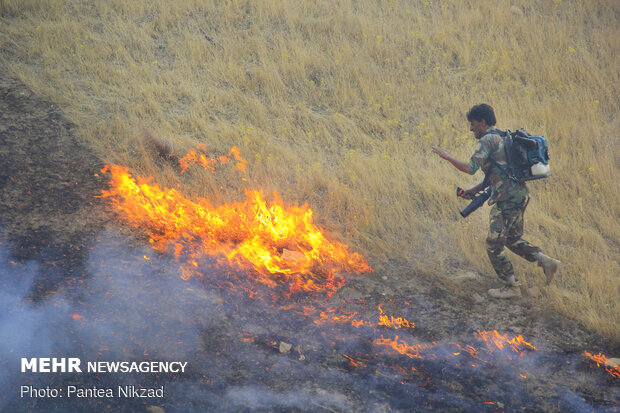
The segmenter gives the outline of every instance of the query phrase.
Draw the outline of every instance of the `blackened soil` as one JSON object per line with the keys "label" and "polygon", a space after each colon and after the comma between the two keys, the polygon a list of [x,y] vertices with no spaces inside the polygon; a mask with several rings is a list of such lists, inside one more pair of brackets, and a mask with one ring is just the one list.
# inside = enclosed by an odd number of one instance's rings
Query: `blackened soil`
{"label": "blackened soil", "polygon": [[[0,230],[11,259],[20,262],[37,261],[41,269],[27,297],[34,303],[44,301],[52,292],[61,289],[71,296],[72,286],[88,275],[85,263],[93,240],[112,220],[97,196],[105,186],[105,180],[97,175],[104,164],[77,141],[72,126],[57,107],[41,100],[16,80],[0,77]],[[481,330],[497,330],[512,336],[520,334],[546,351],[540,360],[549,366],[549,377],[532,376],[528,384],[519,384],[517,388],[528,395],[510,397],[512,382],[505,383],[503,403],[496,410],[558,411],[568,403],[561,392],[569,391],[593,409],[612,410],[618,402],[617,382],[583,360],[579,366],[568,368],[563,363],[574,363],[583,351],[602,352],[611,356],[620,354],[620,344],[595,334],[565,317],[545,311],[540,304],[545,294],[513,301],[491,301],[486,298],[486,289],[496,286],[493,278],[467,272],[440,280],[431,280],[420,276],[401,263],[393,262],[369,275],[349,277],[346,287],[330,298],[328,306],[356,312],[361,319],[376,318],[378,304],[387,314],[402,315],[416,323],[415,339],[428,343],[468,337]],[[229,328],[204,328],[202,358],[210,362],[226,356],[229,346],[238,354],[251,349],[261,372],[245,371],[249,363],[227,364],[228,381],[211,378],[218,386],[206,387],[215,396],[225,393],[228,385],[268,386],[286,395],[291,383],[312,387],[316,379],[332,380],[332,373],[343,374],[345,378],[332,386],[344,395],[350,386],[350,398],[360,404],[344,404],[352,410],[364,411],[367,394],[360,391],[357,382],[365,382],[372,390],[374,400],[384,400],[385,411],[412,410],[412,404],[407,404],[408,393],[400,394],[393,384],[412,382],[412,393],[432,404],[418,409],[431,411],[438,407],[459,410],[450,393],[437,394],[436,399],[428,399],[426,394],[450,391],[462,394],[480,392],[486,385],[471,378],[472,387],[447,375],[447,367],[438,362],[412,366],[417,373],[397,379],[386,377],[384,363],[366,358],[373,348],[372,343],[361,339],[358,350],[360,367],[352,367],[343,353],[353,354],[347,346],[328,348],[311,346],[314,324],[308,327],[280,329],[277,334],[270,333],[267,327],[246,341],[232,340]],[[90,401],[96,409],[104,411],[164,411],[144,403],[117,399]],[[316,371],[307,367],[313,363],[319,364],[315,377],[302,378],[289,368],[278,376],[268,375],[272,365],[298,366],[303,371]],[[334,411],[319,404],[304,407],[280,401],[275,411]],[[15,411],[36,411],[38,407],[53,408],[41,400],[24,404],[16,397]],[[196,404],[190,399],[177,404],[201,411],[210,404]],[[251,412],[253,406],[234,404],[231,409]],[[282,342],[294,344],[292,352],[280,350]],[[395,366],[402,364],[398,355],[392,355]],[[265,401],[259,410],[273,411]],[[492,374],[477,379],[493,382]],[[243,314],[235,313],[239,324],[243,324]],[[175,400],[166,400],[164,404],[175,407]],[[80,407],[87,408],[89,402],[81,401]],[[208,375],[210,371],[200,371],[197,376]],[[329,401],[336,397],[328,394],[324,399]],[[404,364],[415,362],[405,358]],[[474,395],[482,400],[485,394]]]}
{"label": "blackened soil", "polygon": [[[470,331],[495,330],[522,335],[527,338],[545,343],[556,351],[572,354],[581,352],[594,346],[596,351],[601,351],[606,354],[620,354],[620,343],[611,339],[600,336],[572,320],[546,309],[544,305],[545,290],[539,291],[535,288],[528,288],[526,281],[522,282],[522,298],[509,300],[500,300],[490,299],[486,293],[488,289],[501,286],[495,276],[479,274],[469,271],[457,271],[440,279],[431,279],[417,275],[409,269],[405,263],[393,262],[386,265],[381,273],[384,277],[359,278],[348,283],[348,288],[355,289],[355,294],[363,298],[373,296],[412,298],[422,300],[424,304],[417,307],[417,317],[437,321],[420,327],[418,332],[426,331],[429,339],[436,340],[445,339],[453,335]],[[540,277],[545,276],[540,269]]]}
{"label": "blackened soil", "polygon": [[76,141],[72,126],[63,116],[59,109],[37,97],[21,83],[13,79],[0,77],[0,182],[0,229],[13,258],[18,261],[37,260],[49,276],[35,281],[31,297],[35,301],[40,299],[61,284],[83,275],[78,273],[82,266],[90,239],[102,228],[104,217],[94,208],[104,183],[94,175],[102,168],[102,162]]}

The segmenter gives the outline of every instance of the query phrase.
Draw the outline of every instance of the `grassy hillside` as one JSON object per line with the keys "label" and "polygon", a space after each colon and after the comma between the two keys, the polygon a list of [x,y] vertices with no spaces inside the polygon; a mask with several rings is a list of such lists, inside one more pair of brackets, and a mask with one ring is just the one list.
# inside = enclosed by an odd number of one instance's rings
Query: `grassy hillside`
{"label": "grassy hillside", "polygon": [[[420,275],[441,277],[465,268],[495,277],[484,250],[488,207],[462,220],[457,211],[465,205],[454,196],[456,185],[468,187],[483,177],[463,175],[429,151],[432,145],[440,145],[465,161],[476,146],[464,114],[474,104],[485,102],[495,106],[499,127],[524,128],[546,136],[550,142],[553,178],[528,185],[533,196],[526,217],[526,237],[565,263],[561,276],[552,287],[544,288],[541,269],[515,257],[515,269],[529,284],[543,288],[539,301],[607,336],[619,339],[620,291],[620,148],[618,111],[620,38],[620,3],[613,0],[414,1],[348,0],[337,1],[149,0],[0,0],[0,65],[41,96],[57,104],[76,125],[78,137],[109,163],[120,163],[167,186],[179,186],[185,193],[209,197],[215,204],[240,198],[245,187],[277,191],[287,203],[309,203],[319,224],[369,258],[371,265],[380,268],[388,258],[404,258]],[[246,181],[240,181],[235,170],[225,170],[215,175],[193,168],[181,177],[172,166],[150,155],[144,137],[151,135],[180,155],[202,143],[218,157],[236,145],[249,163]]]}

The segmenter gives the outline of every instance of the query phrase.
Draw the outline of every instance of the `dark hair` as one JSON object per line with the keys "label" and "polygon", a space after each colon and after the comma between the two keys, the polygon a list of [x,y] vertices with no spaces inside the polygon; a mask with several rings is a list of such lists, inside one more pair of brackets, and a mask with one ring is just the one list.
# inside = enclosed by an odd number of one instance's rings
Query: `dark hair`
{"label": "dark hair", "polygon": [[488,126],[494,126],[496,123],[496,119],[493,108],[486,104],[480,104],[472,107],[467,113],[467,119],[470,123],[473,120],[479,121],[484,120]]}

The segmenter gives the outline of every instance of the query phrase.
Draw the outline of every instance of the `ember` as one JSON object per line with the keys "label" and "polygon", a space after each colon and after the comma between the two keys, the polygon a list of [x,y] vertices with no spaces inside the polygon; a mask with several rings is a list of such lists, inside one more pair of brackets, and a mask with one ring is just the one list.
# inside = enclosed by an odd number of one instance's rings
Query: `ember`
{"label": "ember", "polygon": [[493,350],[493,345],[502,350],[506,344],[515,352],[518,353],[518,357],[522,357],[524,353],[521,351],[525,349],[533,350],[537,349],[531,344],[525,341],[521,335],[518,335],[512,339],[508,339],[506,334],[502,335],[495,330],[491,331],[481,331],[477,333],[486,343],[490,350]]}
{"label": "ember", "polygon": [[604,366],[606,371],[611,375],[616,378],[620,378],[620,365],[610,366],[608,364],[608,358],[600,352],[598,354],[594,355],[586,351],[584,351],[583,355],[589,358],[596,363],[597,366]]}
{"label": "ember", "polygon": [[[506,335],[502,335],[495,331],[482,331],[475,334],[479,336],[486,342],[487,346],[486,353],[491,355],[495,350],[495,348],[504,349],[504,345],[507,344],[506,348],[518,354],[518,357],[523,357],[523,349],[536,350],[534,346],[524,341],[522,336],[518,335],[512,339],[508,339]],[[422,355],[421,352],[432,349],[440,345],[435,342],[428,344],[419,344],[413,345],[407,344],[404,340],[400,340],[398,335],[394,339],[384,338],[382,334],[380,339],[375,340],[375,344],[390,347],[398,352],[411,358],[426,359],[433,359],[437,357],[436,354],[430,353]],[[489,363],[489,361],[482,359],[477,348],[471,345],[464,345],[457,343],[449,343],[455,346],[461,351],[449,353],[453,356],[459,356],[465,353],[472,357],[485,363]],[[507,352],[506,356],[510,361],[513,358]]]}
{"label": "ember", "polygon": [[328,308],[324,311],[321,311],[319,315],[319,319],[314,321],[315,324],[322,324],[328,321],[334,323],[343,323],[350,324],[355,327],[359,327],[365,325],[372,325],[368,322],[354,318],[358,314],[355,312],[347,312],[341,309],[340,308],[341,315],[336,314],[336,310]]}
{"label": "ember", "polygon": [[396,317],[391,316],[388,318],[384,313],[381,306],[377,306],[380,312],[379,321],[379,325],[382,325],[396,329],[403,327],[414,328],[415,324],[402,317]]}
{"label": "ember", "polygon": [[375,340],[375,344],[380,345],[386,346],[390,347],[395,350],[399,353],[407,356],[411,358],[424,358],[418,353],[422,350],[426,349],[430,349],[436,346],[436,343],[424,344],[410,345],[403,341],[399,342],[399,337],[396,335],[394,339],[384,338],[382,334],[380,339]]}

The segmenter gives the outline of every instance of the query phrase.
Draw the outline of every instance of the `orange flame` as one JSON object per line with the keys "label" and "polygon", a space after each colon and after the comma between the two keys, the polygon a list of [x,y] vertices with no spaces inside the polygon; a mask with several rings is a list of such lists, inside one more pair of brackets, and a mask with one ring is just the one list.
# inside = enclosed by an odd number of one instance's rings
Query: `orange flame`
{"label": "orange flame", "polygon": [[347,359],[352,366],[357,367],[364,366],[365,364],[363,360],[358,360],[346,354],[342,354],[343,357]]}
{"label": "orange flame", "polygon": [[402,317],[398,317],[396,318],[392,316],[388,317],[386,314],[385,316],[381,306],[377,306],[380,312],[378,325],[382,325],[396,329],[403,327],[414,328],[415,324]]}
{"label": "orange flame", "polygon": [[523,339],[522,335],[518,335],[512,339],[507,339],[507,334],[502,335],[496,330],[491,331],[481,331],[477,333],[486,343],[490,351],[493,349],[493,345],[501,350],[506,346],[518,354],[519,357],[523,356],[522,350],[526,349],[533,350],[537,350],[534,346]]}
{"label": "orange flame", "polygon": [[604,366],[606,371],[614,377],[616,378],[620,378],[620,365],[612,366],[608,366],[608,358],[600,352],[598,354],[594,355],[586,351],[584,351],[583,355],[589,358],[595,362],[599,366]]}
{"label": "orange flame", "polygon": [[452,353],[453,356],[459,356],[463,353],[467,353],[471,357],[481,361],[481,362],[486,363],[488,364],[489,362],[483,359],[479,356],[479,350],[475,347],[471,345],[468,344],[464,345],[454,342],[453,342],[449,344],[451,344],[457,347],[461,351]]}
{"label": "orange flame", "polygon": [[399,353],[407,356],[411,358],[423,358],[419,353],[421,350],[434,348],[438,344],[434,342],[430,344],[422,344],[410,345],[403,341],[399,343],[397,335],[394,340],[388,338],[384,338],[381,334],[381,338],[374,341],[375,345],[381,345],[390,347],[395,350]]}
{"label": "orange flame", "polygon": [[319,325],[323,324],[328,321],[334,323],[339,323],[350,324],[355,327],[358,328],[364,325],[372,325],[368,321],[361,320],[354,318],[357,314],[357,312],[347,312],[341,309],[340,310],[344,315],[339,315],[335,314],[336,310],[334,309],[328,308],[324,311],[321,311],[319,315],[319,319],[314,321],[314,323]]}
{"label": "orange flame", "polygon": [[[285,207],[276,193],[270,205],[264,198],[262,192],[254,190],[246,190],[246,201],[213,207],[207,199],[201,198],[190,200],[174,189],[161,188],[156,184],[150,184],[151,178],[132,177],[124,166],[107,166],[101,171],[111,173],[110,190],[103,190],[103,197],[109,198],[115,207],[133,227],[147,229],[153,247],[160,251],[172,250],[177,258],[187,260],[182,264],[183,278],[188,278],[198,273],[200,259],[208,254],[241,269],[253,268],[257,273],[254,278],[259,282],[274,288],[281,279],[288,283],[291,292],[325,290],[330,295],[342,286],[343,280],[334,276],[337,271],[366,272],[373,271],[360,254],[350,252],[345,244],[327,239],[320,228],[314,225],[311,210],[305,206]],[[230,152],[239,161],[238,152],[234,147]],[[204,166],[213,165],[207,161]]]}
{"label": "orange flame", "polygon": [[[534,346],[523,340],[523,336],[519,335],[512,339],[508,339],[506,335],[502,335],[495,331],[484,331],[476,333],[484,339],[487,344],[487,353],[492,353],[494,346],[502,350],[504,346],[518,353],[520,358],[523,354],[523,349],[537,350]],[[393,339],[384,338],[381,334],[381,338],[374,341],[375,345],[381,345],[390,347],[398,352],[411,358],[424,358],[420,354],[420,350],[427,350],[436,347],[437,343],[410,345],[401,339],[400,343],[398,335]],[[477,359],[485,363],[491,363],[479,357],[478,349],[470,345],[462,345],[458,343],[449,343],[461,350],[450,354],[453,356],[459,356],[464,352],[468,354],[473,358]],[[427,357],[434,358],[437,356],[431,353]],[[509,360],[512,357],[508,356]],[[475,367],[477,365],[471,364]]]}
{"label": "orange flame", "polygon": [[605,365],[605,364],[608,360],[606,356],[601,353],[594,355],[586,351],[584,351],[583,355],[590,358],[591,359],[597,364],[597,366]]}
{"label": "orange flame", "polygon": [[[378,307],[380,313],[379,318],[379,322],[376,324],[371,321],[354,318],[359,314],[356,312],[348,312],[341,308],[337,309],[327,308],[323,311],[319,311],[319,319],[315,320],[314,323],[320,325],[327,322],[349,324],[357,328],[364,326],[370,327],[381,326],[385,326],[396,329],[403,327],[415,328],[415,324],[402,317],[398,317],[388,316],[384,315],[383,311],[380,305]],[[317,310],[313,308],[304,308],[304,313],[309,316],[316,314]]]}
{"label": "orange flame", "polygon": [[217,159],[208,159],[203,152],[207,151],[206,146],[202,144],[198,146],[198,151],[194,150],[190,150],[185,157],[181,158],[179,162],[181,167],[181,175],[193,164],[198,164],[207,170],[213,173],[215,172],[215,166],[219,160],[220,163],[225,164],[231,160],[231,156],[234,157],[237,162],[236,169],[240,171],[245,171],[245,167],[249,163],[241,157],[239,149],[237,147],[233,146],[228,154],[224,156],[221,156]]}

